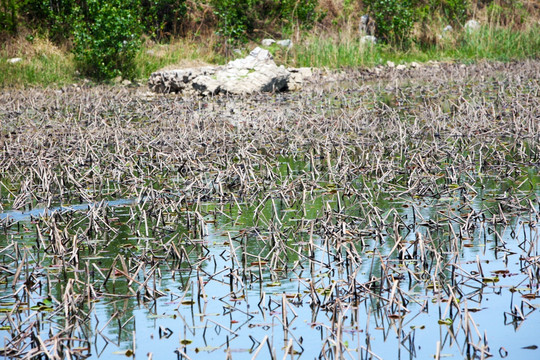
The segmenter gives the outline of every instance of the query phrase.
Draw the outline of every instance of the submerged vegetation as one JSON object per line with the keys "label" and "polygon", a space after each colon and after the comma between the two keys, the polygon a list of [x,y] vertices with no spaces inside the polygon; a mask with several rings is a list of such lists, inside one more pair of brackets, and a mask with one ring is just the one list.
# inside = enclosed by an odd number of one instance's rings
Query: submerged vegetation
{"label": "submerged vegetation", "polygon": [[540,61],[525,61],[510,63],[446,64],[402,70],[344,72],[337,80],[322,77],[300,92],[239,97],[206,98],[151,95],[137,89],[84,84],[57,89],[7,89],[0,94],[0,254],[2,261],[0,277],[0,350],[6,358],[110,358],[112,354],[153,358],[285,358],[438,359],[450,355],[461,358],[524,358],[536,353],[539,318],[540,122]]}

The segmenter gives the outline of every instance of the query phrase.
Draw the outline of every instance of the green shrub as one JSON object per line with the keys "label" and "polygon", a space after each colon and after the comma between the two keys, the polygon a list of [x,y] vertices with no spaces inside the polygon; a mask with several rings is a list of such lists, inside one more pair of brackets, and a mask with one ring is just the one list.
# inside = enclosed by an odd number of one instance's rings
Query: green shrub
{"label": "green shrub", "polygon": [[152,35],[154,38],[159,39],[168,38],[175,34],[179,34],[182,23],[187,11],[186,0],[141,0],[140,8],[141,21],[145,28],[145,32]]}
{"label": "green shrub", "polygon": [[280,10],[278,15],[280,19],[287,21],[288,24],[284,25],[297,24],[303,27],[311,27],[316,20],[318,19],[319,15],[316,10],[318,4],[318,0],[283,0],[279,2],[280,6]]}
{"label": "green shrub", "polygon": [[253,4],[254,0],[213,0],[212,4],[214,8],[214,12],[218,19],[217,29],[216,33],[220,36],[224,37],[227,43],[231,44],[239,42],[243,42],[247,40],[247,33],[252,30],[252,23],[248,19],[248,14]]}
{"label": "green shrub", "polygon": [[225,38],[227,44],[232,44],[244,42],[253,35],[254,29],[264,29],[268,31],[279,29],[283,29],[287,30],[295,26],[299,26],[304,28],[308,28],[321,17],[317,12],[318,0],[212,0],[212,4],[214,8],[214,12],[218,19],[217,34]]}
{"label": "green shrub", "polygon": [[411,33],[416,17],[415,1],[411,0],[365,0],[364,3],[368,6],[377,26],[377,37],[388,43],[395,45],[404,46],[409,43]]}
{"label": "green shrub", "polygon": [[73,29],[71,21],[76,4],[76,0],[26,0],[21,3],[20,14],[31,24],[33,28],[37,28],[48,35],[48,37],[57,42],[60,42],[69,39]]}
{"label": "green shrub", "polygon": [[134,10],[135,6],[131,0],[86,0],[86,7],[77,7],[73,38],[75,59],[82,74],[98,79],[109,79],[116,76],[131,77],[134,66],[134,59],[140,45],[141,26]]}
{"label": "green shrub", "polygon": [[442,2],[442,11],[445,18],[455,25],[459,24],[463,25],[467,19],[469,10],[469,0],[446,0]]}
{"label": "green shrub", "polygon": [[8,32],[12,33],[16,32],[18,23],[17,20],[18,14],[18,10],[20,6],[20,2],[17,0],[0,0],[0,32]]}

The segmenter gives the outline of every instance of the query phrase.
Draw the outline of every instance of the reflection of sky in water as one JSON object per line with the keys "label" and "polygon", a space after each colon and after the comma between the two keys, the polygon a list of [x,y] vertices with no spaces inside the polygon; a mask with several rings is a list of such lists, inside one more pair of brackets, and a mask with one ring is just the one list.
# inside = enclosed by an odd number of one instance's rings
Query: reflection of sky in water
{"label": "reflection of sky in water", "polygon": [[[206,236],[203,240],[210,251],[207,260],[201,263],[202,270],[199,274],[205,282],[208,278],[205,272],[220,273],[205,285],[206,301],[196,299],[198,288],[196,271],[191,272],[191,289],[186,292],[178,272],[173,280],[170,273],[162,268],[162,278],[157,287],[168,294],[154,301],[139,305],[135,298],[114,301],[108,298],[95,303],[89,322],[93,333],[92,354],[109,359],[113,353],[131,348],[134,329],[137,354],[138,359],[152,352],[154,359],[176,358],[175,351],[179,348],[193,359],[225,359],[224,349],[229,341],[233,359],[251,359],[253,355],[248,349],[256,350],[260,342],[266,335],[281,359],[288,340],[292,338],[295,351],[302,350],[296,342],[300,342],[304,352],[301,358],[310,359],[320,356],[321,344],[330,333],[325,326],[331,326],[332,312],[312,309],[309,305],[309,283],[313,280],[314,287],[321,290],[331,287],[334,281],[346,279],[346,275],[316,265],[313,275],[303,259],[305,270],[269,273],[267,266],[263,270],[263,290],[257,281],[243,279],[246,292],[238,281],[234,286],[237,296],[248,296],[238,301],[231,300],[229,270],[221,271],[231,266],[227,230],[233,237],[247,225],[250,214],[243,214],[244,223],[235,225],[233,220],[218,216],[216,224],[206,223]],[[483,309],[471,314],[481,335],[486,334],[491,354],[500,359],[499,347],[504,346],[511,358],[535,358],[537,351],[522,348],[537,344],[538,326],[540,319],[537,311],[532,312],[524,322],[505,325],[504,312],[511,312],[511,306],[516,305],[521,308],[522,297],[518,291],[512,295],[509,290],[510,286],[528,287],[527,276],[520,273],[519,244],[526,237],[538,242],[538,228],[520,227],[520,222],[526,218],[513,218],[507,228],[496,226],[509,251],[506,266],[504,252],[494,252],[495,233],[484,234],[486,228],[478,227],[469,241],[473,247],[464,247],[458,265],[466,272],[479,271],[475,260],[478,255],[485,277],[492,276],[492,271],[508,269],[517,276],[499,277],[499,282],[486,284],[472,300],[462,300],[461,309],[465,307]],[[441,354],[452,354],[454,358],[463,358],[465,338],[457,316],[452,327],[456,333],[457,343],[449,336],[446,325],[438,325],[438,319],[449,317],[446,302],[432,302],[433,292],[422,283],[412,290],[408,290],[409,281],[402,281],[400,287],[419,303],[410,302],[407,306],[410,312],[401,319],[391,320],[376,312],[376,300],[369,298],[344,313],[342,341],[348,346],[352,358],[358,358],[357,348],[369,346],[373,353],[385,359],[433,358],[438,340],[442,345]],[[410,201],[408,208],[397,202],[385,206],[394,206],[406,225],[411,225],[416,211],[416,222],[445,220],[438,211],[451,215],[459,212],[460,200],[458,196],[432,200],[428,203]],[[300,293],[303,297],[301,304],[292,304],[293,299],[288,299],[287,314],[289,333],[283,333],[282,293],[293,294]],[[357,248],[364,259],[356,279],[360,284],[368,281],[373,257]],[[381,244],[371,239],[366,240],[368,250],[377,250],[382,254],[388,253],[394,246],[393,236],[388,236]],[[480,193],[470,202],[473,211],[480,212],[494,204],[481,200],[484,194]],[[470,280],[460,289],[467,295],[482,287],[480,283]],[[426,232],[426,227],[417,227],[408,233],[402,229],[401,233],[408,242],[415,240],[415,231]],[[444,229],[431,233],[435,240],[444,240],[450,236],[446,224]],[[120,336],[118,320],[114,319],[106,326],[112,315],[116,312],[125,312],[119,323],[127,323]],[[407,352],[408,340],[399,343],[409,335],[415,338],[413,355]],[[242,255],[240,242],[232,240],[239,260]],[[266,344],[259,353],[259,358],[269,358]],[[315,259],[327,259],[319,247],[315,254]],[[306,242],[306,232],[297,234],[300,242]],[[323,239],[314,235],[315,245],[322,246]],[[195,304],[182,304],[181,300],[191,300],[195,293]],[[246,237],[252,242],[267,232]],[[324,201],[315,200],[312,204],[320,209]],[[249,251],[255,253],[259,246],[251,243]],[[486,189],[490,196],[498,193],[497,189]],[[419,312],[426,300],[428,312]],[[377,274],[380,264],[376,260],[373,273]],[[251,266],[254,275],[258,277],[258,266]],[[275,280],[279,281],[280,286],[268,287]],[[520,229],[513,239],[512,230],[516,227]],[[264,301],[259,304],[261,291],[265,293]],[[399,270],[397,261],[389,264]],[[192,341],[184,346],[180,344],[182,340]],[[103,336],[96,333],[94,329],[103,330]],[[477,335],[473,332],[473,340],[478,343]],[[454,226],[455,233],[459,234],[459,226]],[[536,299],[529,302],[537,305],[540,301]],[[184,279],[190,274],[182,273]],[[513,320],[507,315],[507,322]],[[270,218],[271,212],[264,215]]]}

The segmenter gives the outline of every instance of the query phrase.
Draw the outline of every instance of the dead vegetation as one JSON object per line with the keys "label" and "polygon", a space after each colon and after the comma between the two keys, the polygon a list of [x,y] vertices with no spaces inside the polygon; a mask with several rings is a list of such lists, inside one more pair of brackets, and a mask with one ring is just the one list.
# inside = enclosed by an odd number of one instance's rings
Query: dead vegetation
{"label": "dead vegetation", "polygon": [[[383,74],[347,73],[340,82],[321,81],[302,92],[248,97],[187,98],[149,95],[140,89],[100,87],[4,91],[0,96],[1,143],[0,164],[1,225],[0,322],[5,358],[97,358],[111,353],[108,344],[116,345],[126,356],[145,356],[137,332],[149,336],[136,318],[136,309],[143,309],[154,322],[156,345],[171,344],[179,358],[189,358],[200,352],[237,358],[317,357],[322,359],[398,357],[425,358],[451,352],[465,358],[516,355],[510,344],[488,343],[492,326],[474,321],[484,313],[500,316],[516,330],[536,313],[540,272],[538,248],[540,138],[539,61],[506,64],[444,65]],[[489,308],[483,299],[502,294],[504,307]],[[436,343],[425,342],[423,326],[441,333]]]}

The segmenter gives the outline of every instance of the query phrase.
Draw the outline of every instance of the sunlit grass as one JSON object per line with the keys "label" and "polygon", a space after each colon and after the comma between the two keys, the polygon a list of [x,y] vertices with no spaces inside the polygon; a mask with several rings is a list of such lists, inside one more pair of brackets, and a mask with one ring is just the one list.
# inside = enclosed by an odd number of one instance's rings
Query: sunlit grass
{"label": "sunlit grass", "polygon": [[381,44],[362,44],[359,38],[351,38],[347,36],[318,36],[308,35],[298,44],[289,60],[293,65],[335,68],[379,65],[391,60],[395,63],[424,62],[431,60],[458,61],[471,61],[483,59],[503,61],[517,60],[528,58],[537,58],[540,54],[540,26],[535,25],[523,31],[518,31],[507,28],[488,26],[483,26],[477,31],[468,33],[464,31],[457,32],[445,39],[441,39],[435,44],[427,46],[413,45],[405,50],[400,49]]}
{"label": "sunlit grass", "polygon": [[[406,49],[401,49],[383,44],[362,44],[359,36],[350,30],[339,33],[330,33],[323,36],[307,33],[302,36],[291,50],[284,50],[277,47],[269,48],[275,55],[276,62],[289,66],[323,67],[333,69],[357,67],[369,67],[385,64],[389,61],[396,63],[425,62],[430,60],[471,62],[483,59],[501,61],[507,61],[540,57],[540,25],[536,24],[520,31],[496,26],[484,25],[476,32],[456,31],[430,45],[414,44]],[[81,80],[71,53],[66,49],[60,49],[47,40],[18,38],[0,48],[0,87],[61,86]],[[204,39],[193,37],[175,39],[163,44],[147,41],[136,56],[134,78],[143,82],[154,71],[165,68],[201,66],[208,64],[224,63],[228,60],[216,50],[216,39],[211,36]],[[19,57],[23,60],[15,64],[10,63],[6,60],[13,57]],[[253,43],[244,50],[245,54],[257,44]]]}

